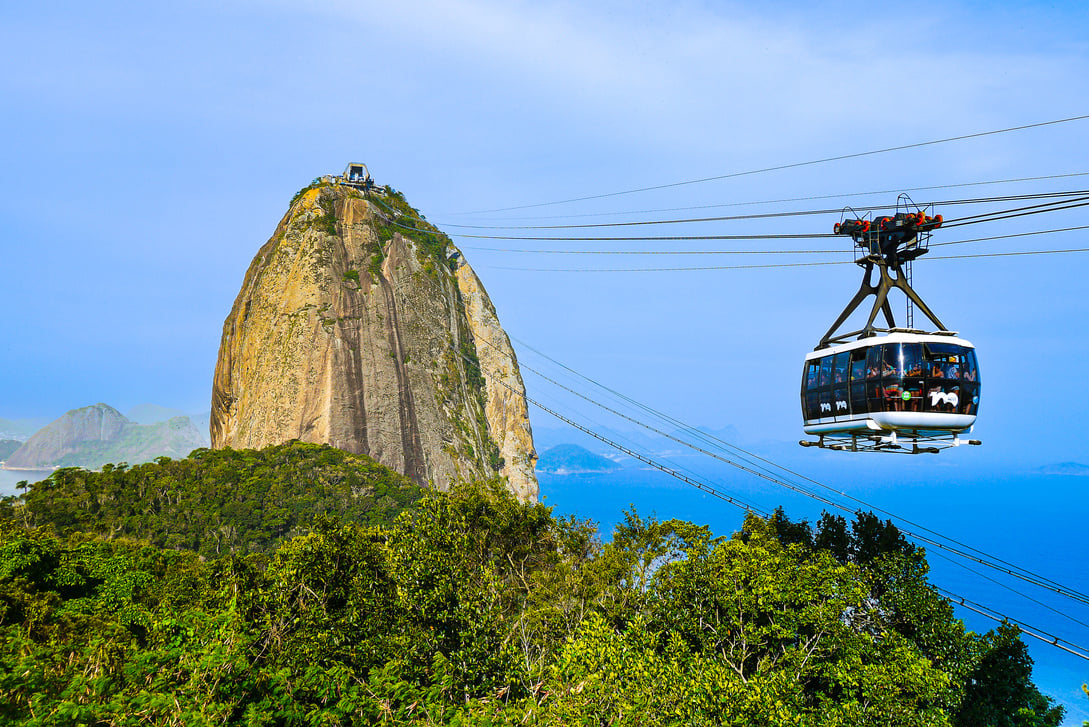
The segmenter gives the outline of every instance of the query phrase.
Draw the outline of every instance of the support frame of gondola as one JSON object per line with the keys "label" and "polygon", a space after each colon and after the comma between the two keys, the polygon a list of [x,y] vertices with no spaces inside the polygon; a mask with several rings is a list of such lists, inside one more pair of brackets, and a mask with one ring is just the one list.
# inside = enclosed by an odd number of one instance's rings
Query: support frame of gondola
{"label": "support frame of gondola", "polygon": [[[854,262],[864,269],[862,284],[858,291],[821,339],[816,349],[827,348],[850,340],[871,337],[880,332],[889,332],[897,328],[888,295],[894,288],[900,290],[934,325],[938,331],[947,332],[947,328],[911,286],[902,266],[927,253],[930,231],[941,225],[941,217],[930,217],[925,214],[925,208],[917,208],[915,213],[908,212],[906,208],[914,205],[905,194],[898,199],[896,213],[890,217],[883,217],[875,224],[857,218],[853,220],[845,219],[851,208],[844,209],[844,218],[835,228],[836,234],[845,234],[851,236],[862,255]],[[875,298],[864,327],[858,330],[837,334],[838,330],[870,295]],[[875,325],[879,313],[883,314],[887,327],[882,328]],[[875,270],[878,275],[877,284],[873,282]]]}

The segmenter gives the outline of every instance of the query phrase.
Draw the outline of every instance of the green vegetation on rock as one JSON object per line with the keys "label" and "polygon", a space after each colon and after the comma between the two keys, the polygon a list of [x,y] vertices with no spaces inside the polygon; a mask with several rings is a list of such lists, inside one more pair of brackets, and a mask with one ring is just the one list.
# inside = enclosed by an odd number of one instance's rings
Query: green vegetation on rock
{"label": "green vegetation on rock", "polygon": [[[59,469],[47,479],[31,486],[21,503],[26,524],[47,526],[60,534],[75,532],[145,540],[158,547],[190,549],[205,556],[273,550],[280,541],[304,531],[315,516],[328,515],[349,523],[386,524],[424,492],[404,476],[394,473],[364,455],[353,455],[328,446],[292,442],[259,450],[196,450],[188,459],[172,460],[163,456],[155,462],[132,467],[105,465],[100,473],[71,468]],[[3,506],[13,509],[17,500],[8,497]]]}
{"label": "green vegetation on rock", "polygon": [[0,461],[4,461],[13,453],[22,446],[23,442],[16,440],[4,439],[0,439]]}

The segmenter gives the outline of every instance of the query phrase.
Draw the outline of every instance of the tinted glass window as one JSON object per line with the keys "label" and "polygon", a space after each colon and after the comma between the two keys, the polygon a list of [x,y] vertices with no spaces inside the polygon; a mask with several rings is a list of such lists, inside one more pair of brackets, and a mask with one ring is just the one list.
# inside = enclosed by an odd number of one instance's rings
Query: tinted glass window
{"label": "tinted glass window", "polygon": [[963,413],[964,406],[963,393],[961,389],[961,383],[957,380],[933,378],[928,381],[927,389],[926,410],[943,413]]}
{"label": "tinted glass window", "polygon": [[980,381],[975,352],[973,349],[967,349],[964,355],[964,364],[962,374],[962,379],[966,381]]}
{"label": "tinted glass window", "polygon": [[875,378],[881,376],[882,352],[882,346],[872,346],[867,349],[866,368],[867,378]]}
{"label": "tinted glass window", "polygon": [[883,411],[900,411],[903,409],[902,402],[902,389],[899,380],[885,380],[879,390],[881,394],[882,406]]}
{"label": "tinted glass window", "polygon": [[965,347],[951,344],[927,343],[925,348],[928,365],[927,375],[934,378],[951,379],[960,379],[965,377],[968,359],[972,351]]}
{"label": "tinted glass window", "polygon": [[900,344],[885,344],[881,346],[882,352],[881,373],[883,377],[898,377],[902,375],[902,369],[900,355]]}
{"label": "tinted glass window", "polygon": [[834,384],[846,383],[848,376],[849,360],[850,356],[849,352],[842,352],[834,356],[833,365]]}
{"label": "tinted glass window", "polygon": [[916,344],[906,343],[902,345],[903,368],[905,376],[924,376],[923,348],[921,344]]}
{"label": "tinted glass window", "polygon": [[867,413],[869,409],[867,401],[866,385],[864,381],[854,381],[851,383],[850,394],[851,414],[858,414]]}
{"label": "tinted glass window", "polygon": [[867,407],[870,412],[878,412],[885,411],[884,390],[884,385],[880,382],[876,380],[867,383],[866,391],[867,399]]}
{"label": "tinted glass window", "polygon": [[958,411],[963,414],[976,415],[978,412],[980,385],[975,382],[965,381],[961,383],[961,400],[959,403]]}
{"label": "tinted glass window", "polygon": [[820,369],[819,386],[825,386],[831,384],[832,378],[831,374],[832,370],[832,357],[827,356],[820,359]]}
{"label": "tinted glass window", "polygon": [[806,367],[805,384],[806,388],[809,389],[815,388],[818,384],[819,376],[819,361],[814,360],[808,363]]}
{"label": "tinted glass window", "polygon": [[851,381],[859,381],[864,379],[866,374],[866,349],[857,349],[850,352],[850,377]]}
{"label": "tinted glass window", "polygon": [[900,405],[899,410],[916,412],[926,410],[924,398],[925,388],[925,378],[914,376],[905,376],[903,380],[900,392]]}

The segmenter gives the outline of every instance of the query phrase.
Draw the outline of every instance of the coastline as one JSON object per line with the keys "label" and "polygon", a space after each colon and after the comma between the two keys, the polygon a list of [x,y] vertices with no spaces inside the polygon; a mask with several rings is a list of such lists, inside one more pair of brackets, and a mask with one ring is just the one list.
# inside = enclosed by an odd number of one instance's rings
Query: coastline
{"label": "coastline", "polygon": [[4,462],[0,462],[0,470],[16,472],[52,472],[60,468],[58,467],[11,467],[7,466]]}

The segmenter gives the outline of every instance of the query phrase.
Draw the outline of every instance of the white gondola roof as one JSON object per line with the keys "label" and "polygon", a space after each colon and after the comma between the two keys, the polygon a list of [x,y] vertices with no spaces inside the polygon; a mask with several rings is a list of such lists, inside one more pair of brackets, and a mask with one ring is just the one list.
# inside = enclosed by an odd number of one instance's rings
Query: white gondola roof
{"label": "white gondola roof", "polygon": [[973,344],[967,340],[959,337],[955,332],[944,332],[930,333],[919,331],[912,331],[905,329],[894,329],[888,333],[848,342],[816,350],[805,355],[805,362],[841,352],[888,343],[941,343],[957,345],[974,349]]}

